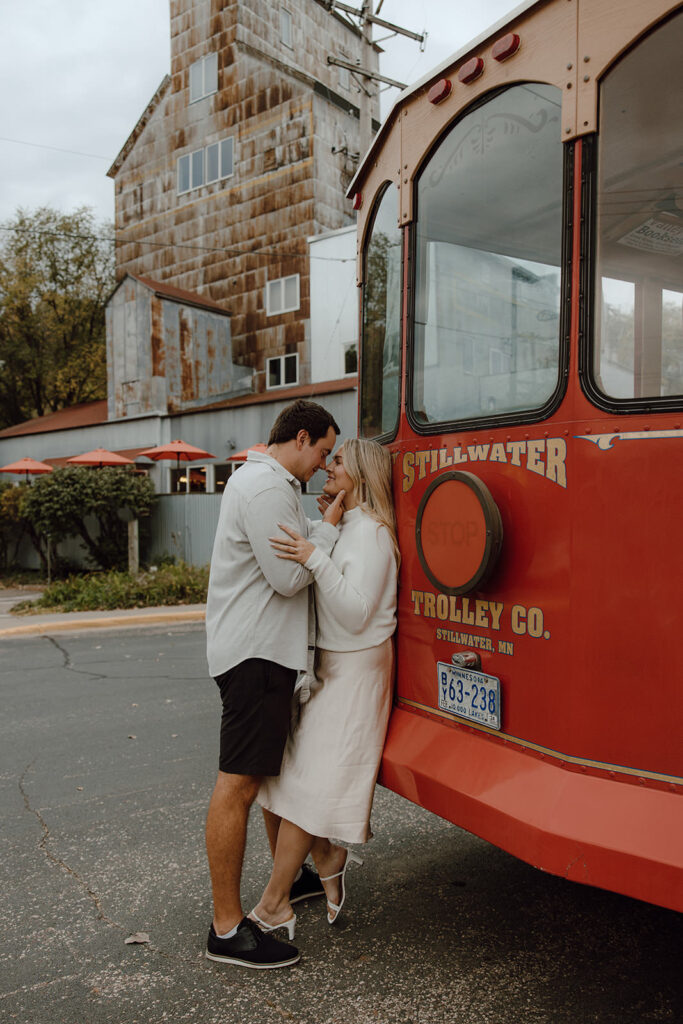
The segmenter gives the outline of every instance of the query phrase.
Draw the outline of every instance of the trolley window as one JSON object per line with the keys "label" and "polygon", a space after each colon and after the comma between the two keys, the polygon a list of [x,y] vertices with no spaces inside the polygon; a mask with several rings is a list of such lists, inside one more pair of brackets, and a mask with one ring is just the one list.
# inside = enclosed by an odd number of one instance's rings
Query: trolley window
{"label": "trolley window", "polygon": [[401,235],[398,225],[398,198],[397,189],[387,184],[378,203],[366,243],[364,255],[364,269],[361,370],[360,432],[363,437],[370,438],[394,433],[398,423],[399,398],[401,299]]}
{"label": "trolley window", "polygon": [[595,290],[595,340],[593,360],[594,386],[614,404],[683,395],[683,146],[680,128],[680,109],[683,92],[683,14],[679,14],[644,39],[607,74],[601,87],[597,199],[597,256]]}
{"label": "trolley window", "polygon": [[561,93],[555,86],[530,83],[509,88],[468,113],[444,137],[421,172],[417,189],[417,234],[412,414],[416,425],[487,418],[541,409],[552,399],[559,385],[563,180],[563,154],[560,117]]}

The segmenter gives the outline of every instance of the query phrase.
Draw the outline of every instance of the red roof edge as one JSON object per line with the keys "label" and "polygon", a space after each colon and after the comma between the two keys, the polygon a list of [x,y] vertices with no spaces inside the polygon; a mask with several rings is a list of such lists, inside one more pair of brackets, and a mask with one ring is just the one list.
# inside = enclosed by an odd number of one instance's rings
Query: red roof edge
{"label": "red roof edge", "polygon": [[138,281],[151,290],[157,295],[179,303],[212,310],[220,313],[225,316],[232,316],[231,312],[216,302],[197,293],[178,288],[169,284],[135,274],[130,273],[126,275]]}
{"label": "red roof edge", "polygon": [[279,388],[257,393],[253,393],[191,409],[168,412],[171,417],[186,415],[192,413],[228,408],[235,408],[258,404],[264,404],[283,401],[293,401],[298,398],[308,398],[312,400],[331,394],[356,390],[358,385],[358,376],[353,376],[334,380],[300,385],[289,388]]}
{"label": "red roof edge", "polygon": [[70,407],[8,427],[0,431],[0,439],[31,434],[35,434],[78,427],[95,425],[108,421],[108,404],[106,399],[103,399]]}

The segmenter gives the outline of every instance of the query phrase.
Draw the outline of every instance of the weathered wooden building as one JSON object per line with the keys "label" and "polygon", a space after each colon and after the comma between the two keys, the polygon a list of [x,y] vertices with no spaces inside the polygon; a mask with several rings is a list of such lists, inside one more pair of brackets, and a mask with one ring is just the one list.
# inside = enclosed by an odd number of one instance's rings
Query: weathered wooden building
{"label": "weathered wooden building", "polygon": [[[379,52],[366,44],[357,28],[318,0],[171,0],[171,72],[166,76],[108,172],[115,181],[115,211],[118,279],[129,273],[199,294],[231,313],[232,362],[254,370],[253,391],[308,383],[311,379],[309,346],[310,282],[307,237],[352,224],[355,216],[344,193],[354,169],[359,146],[359,87],[347,70],[327,63],[328,55],[377,68]],[[126,415],[126,401],[115,381],[113,402],[117,416]],[[215,381],[214,395],[228,390]]]}
{"label": "weathered wooden building", "polygon": [[208,405],[252,391],[253,370],[233,364],[229,313],[216,303],[193,293],[127,273],[109,300],[106,311],[108,387],[108,413],[111,420],[140,415],[177,413]]}

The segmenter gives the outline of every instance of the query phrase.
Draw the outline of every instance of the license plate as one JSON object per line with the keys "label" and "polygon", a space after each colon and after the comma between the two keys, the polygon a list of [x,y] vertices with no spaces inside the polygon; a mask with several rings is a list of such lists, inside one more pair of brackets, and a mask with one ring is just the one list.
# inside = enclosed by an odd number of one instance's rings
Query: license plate
{"label": "license plate", "polygon": [[500,709],[501,705],[500,692],[500,681],[497,677],[445,663],[437,662],[438,688],[438,704],[439,708],[470,721],[485,725],[496,730],[500,729]]}

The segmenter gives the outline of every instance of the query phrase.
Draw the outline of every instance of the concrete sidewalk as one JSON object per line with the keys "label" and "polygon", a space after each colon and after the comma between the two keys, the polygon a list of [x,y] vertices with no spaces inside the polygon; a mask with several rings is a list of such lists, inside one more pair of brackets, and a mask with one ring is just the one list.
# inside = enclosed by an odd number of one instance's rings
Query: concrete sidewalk
{"label": "concrete sidewalk", "polygon": [[205,604],[152,607],[99,611],[16,615],[10,612],[11,607],[20,601],[39,596],[39,592],[22,589],[0,590],[0,637],[7,638],[58,632],[79,632],[86,629],[134,628],[152,625],[204,622]]}

